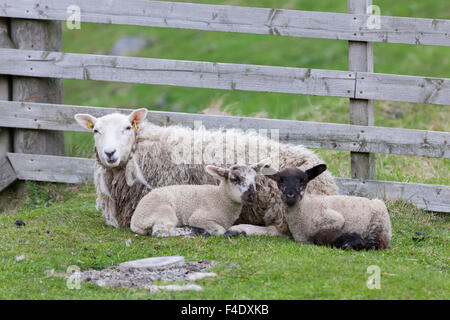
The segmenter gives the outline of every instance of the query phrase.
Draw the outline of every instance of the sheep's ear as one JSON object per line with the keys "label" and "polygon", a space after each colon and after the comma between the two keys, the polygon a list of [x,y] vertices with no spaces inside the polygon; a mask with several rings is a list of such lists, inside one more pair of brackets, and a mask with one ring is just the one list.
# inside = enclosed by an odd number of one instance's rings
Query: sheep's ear
{"label": "sheep's ear", "polygon": [[324,164],[320,164],[310,169],[305,171],[308,177],[308,180],[312,180],[322,173],[327,169],[327,166]]}
{"label": "sheep's ear", "polygon": [[143,121],[144,121],[147,115],[148,111],[147,109],[143,108],[141,109],[139,109],[132,112],[129,117],[130,122],[132,123],[135,128],[136,130],[138,125]]}
{"label": "sheep's ear", "polygon": [[97,120],[98,119],[88,114],[76,114],[74,118],[77,121],[79,125],[88,130],[90,130],[92,131]]}
{"label": "sheep's ear", "polygon": [[229,170],[211,165],[207,165],[209,166],[206,166],[205,171],[212,176],[220,180],[224,179],[228,179],[229,174]]}
{"label": "sheep's ear", "polygon": [[257,172],[259,172],[264,168],[270,168],[271,163],[271,159],[270,158],[266,158],[255,164],[251,165],[251,168]]}

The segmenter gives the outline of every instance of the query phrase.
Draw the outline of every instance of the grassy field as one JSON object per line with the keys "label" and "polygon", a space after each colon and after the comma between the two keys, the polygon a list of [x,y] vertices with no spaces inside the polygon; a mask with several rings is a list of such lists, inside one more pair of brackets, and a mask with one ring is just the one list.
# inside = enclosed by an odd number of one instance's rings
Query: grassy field
{"label": "grassy field", "polygon": [[[0,216],[0,299],[142,299],[146,298],[181,299],[448,299],[448,241],[449,229],[448,216],[422,212],[409,205],[400,202],[389,204],[394,233],[391,248],[384,251],[352,252],[301,244],[283,238],[255,237],[226,238],[222,237],[166,238],[137,237],[128,229],[107,227],[99,213],[94,208],[95,194],[92,186],[60,190],[55,185],[28,183],[27,187],[31,196],[15,214]],[[151,293],[142,290],[112,289],[101,288],[89,283],[81,283],[81,290],[69,290],[66,285],[66,280],[48,275],[46,271],[54,269],[58,273],[64,273],[70,265],[76,265],[83,270],[106,268],[128,260],[165,255],[184,255],[189,262],[207,258],[220,263],[211,269],[217,273],[218,277],[196,282],[204,288],[203,292]],[[370,290],[365,286],[368,278],[367,268],[373,265],[380,267],[381,289]],[[423,241],[417,242],[412,240],[417,230],[430,235]],[[15,227],[14,222],[18,217],[26,223],[25,227]],[[58,200],[55,195],[63,196]]]}
{"label": "grassy field", "polygon": [[[105,225],[100,212],[95,210],[95,191],[92,185],[67,186],[43,183],[27,183],[3,194],[0,200],[0,267],[0,299],[104,299],[184,298],[201,299],[445,299],[450,298],[448,277],[449,247],[449,215],[425,212],[403,202],[389,203],[393,226],[392,248],[381,252],[345,252],[327,248],[299,244],[287,239],[262,237],[254,238],[180,238],[158,239],[138,236],[124,228],[114,229]],[[344,70],[348,69],[347,54],[348,46],[346,41],[308,39],[198,31],[91,24],[82,24],[81,30],[64,30],[63,51],[78,53],[109,54],[115,42],[125,34],[151,39],[154,44],[130,56]],[[266,93],[260,93],[87,81],[65,80],[64,85],[64,104],[130,108],[145,107],[152,110],[187,112],[195,113],[209,107],[222,108],[235,115],[257,115],[270,118],[345,123],[349,121],[349,99]],[[220,262],[214,269],[219,277],[198,282],[204,287],[204,292],[166,293],[150,294],[140,290],[104,289],[84,283],[81,290],[68,290],[63,279],[46,276],[46,270],[65,272],[69,265],[78,265],[81,269],[104,268],[131,259],[145,258],[149,256],[182,255],[188,260],[212,259]],[[450,78],[450,47],[374,44],[375,72]],[[381,101],[375,102],[375,123],[379,126],[446,131],[450,131],[450,107]],[[387,155],[376,155],[377,179],[450,185],[450,160]],[[374,1],[384,15],[450,19],[450,8],[446,0],[427,2],[418,0]],[[270,0],[190,1],[199,3],[226,4],[336,12],[346,12],[346,1],[325,0],[319,1]],[[93,156],[92,134],[66,132],[66,152],[68,156]],[[349,177],[349,152],[318,150],[335,176]],[[381,290],[370,290],[366,287],[367,269],[371,264],[381,268]],[[419,243],[412,240],[418,230],[430,235]],[[17,219],[23,219],[27,225],[18,229],[13,223]],[[131,246],[126,246],[127,239],[131,239]]]}

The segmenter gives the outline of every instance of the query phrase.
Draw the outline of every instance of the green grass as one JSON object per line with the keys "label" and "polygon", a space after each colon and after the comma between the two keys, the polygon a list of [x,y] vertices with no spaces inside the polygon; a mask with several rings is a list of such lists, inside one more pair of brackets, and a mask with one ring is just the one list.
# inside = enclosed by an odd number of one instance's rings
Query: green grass
{"label": "green grass", "polygon": [[[35,183],[28,183],[20,189],[2,193],[0,199],[0,250],[0,299],[143,299],[147,298],[242,299],[449,299],[448,260],[449,216],[421,211],[408,204],[400,202],[388,204],[393,224],[392,248],[379,252],[345,252],[328,248],[299,244],[287,239],[266,237],[225,239],[221,237],[160,239],[148,237],[135,237],[131,231],[124,228],[117,229],[106,226],[100,212],[95,210],[95,192],[92,185],[75,186]],[[270,65],[341,70],[348,70],[347,41],[295,38],[186,30],[93,24],[85,23],[80,30],[64,30],[63,51],[76,53],[109,54],[116,40],[125,35],[138,35],[154,39],[153,46],[129,55],[140,57]],[[211,106],[220,106],[235,115],[251,116],[257,114],[270,118],[343,123],[349,123],[349,99],[268,93],[258,93],[177,87],[67,80],[64,84],[64,104],[130,108],[145,107],[151,110],[175,111],[195,113]],[[64,273],[69,265],[77,265],[83,270],[105,268],[127,260],[150,256],[183,255],[188,260],[212,259],[220,262],[214,269],[219,277],[198,282],[204,287],[204,292],[152,293],[137,290],[107,289],[83,282],[81,290],[68,290],[64,279],[46,276],[46,269]],[[450,74],[450,48],[378,43],[374,45],[375,72],[448,78]],[[375,101],[375,124],[379,126],[441,131],[450,131],[450,107],[382,101]],[[377,179],[385,180],[450,185],[450,160],[378,154],[376,158]],[[383,15],[450,19],[450,10],[447,1],[375,0]],[[190,0],[199,3],[226,4],[336,12],[346,12],[346,1],[244,0]],[[93,148],[92,134],[84,133],[65,133],[67,156],[91,157]],[[349,152],[318,150],[335,176],[350,177]],[[381,290],[366,289],[367,269],[371,264],[381,267]],[[414,231],[423,231],[430,235],[424,242],[413,242]],[[20,218],[28,224],[22,228],[14,226],[14,221]],[[156,101],[167,95],[167,104],[157,108]],[[403,117],[397,119],[393,115],[397,109],[403,110]],[[131,247],[125,246],[128,239],[132,241]],[[16,261],[24,253],[25,260]]]}
{"label": "green grass", "polygon": [[[52,200],[52,191],[37,193],[33,190],[54,189],[53,185],[29,183],[28,187],[33,195],[15,214],[0,216],[0,299],[237,299],[449,299],[448,252],[449,216],[422,212],[409,205],[399,202],[389,204],[394,230],[391,248],[383,251],[349,252],[330,248],[300,244],[284,238],[256,237],[225,238],[221,237],[167,238],[137,237],[128,229],[107,227],[100,213],[94,209],[95,191],[91,185],[67,192],[64,199]],[[106,268],[131,259],[145,258],[151,256],[184,255],[188,261],[210,259],[220,262],[213,269],[219,276],[198,282],[205,290],[201,292],[152,293],[142,290],[132,290],[113,288],[101,288],[89,283],[81,283],[81,290],[71,290],[67,288],[65,279],[47,275],[46,271],[54,269],[56,273],[64,273],[70,265],[76,265],[83,270]],[[381,271],[381,289],[370,290],[366,287],[367,267],[377,265]],[[414,242],[415,231],[421,231],[430,235],[423,242]],[[26,227],[16,227],[13,222],[19,218],[26,222]],[[16,261],[16,256],[26,255],[24,260]],[[126,245],[127,239],[131,239],[131,246]]]}

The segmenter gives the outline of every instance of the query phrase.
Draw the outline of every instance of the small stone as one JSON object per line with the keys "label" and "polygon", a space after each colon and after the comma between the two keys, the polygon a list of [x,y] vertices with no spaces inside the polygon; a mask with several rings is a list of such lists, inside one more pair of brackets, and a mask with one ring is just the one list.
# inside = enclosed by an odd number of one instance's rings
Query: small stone
{"label": "small stone", "polygon": [[107,257],[111,257],[111,254],[107,253],[107,255],[106,253]]}
{"label": "small stone", "polygon": [[46,230],[45,228],[44,233],[49,234],[51,233],[51,231],[47,229]]}
{"label": "small stone", "polygon": [[53,269],[49,269],[51,270],[46,270],[45,273],[47,277],[51,276],[55,274],[55,270]]}
{"label": "small stone", "polygon": [[185,262],[184,257],[180,256],[170,256],[166,257],[153,257],[149,258],[130,261],[119,264],[119,269],[123,270],[138,269],[155,269],[168,268],[183,265]]}
{"label": "small stone", "polygon": [[394,115],[394,118],[398,119],[403,117],[404,113],[401,109],[396,109],[394,112],[393,117]]}
{"label": "small stone", "polygon": [[19,227],[24,226],[26,225],[24,221],[20,219],[16,220],[14,223],[14,225],[19,226]]}
{"label": "small stone", "polygon": [[198,262],[200,263],[205,263],[209,264],[210,262],[210,260],[208,259],[203,259]]}
{"label": "small stone", "polygon": [[170,285],[162,286],[152,285],[148,288],[151,293],[161,291],[161,290],[168,291],[185,291],[189,290],[196,291],[201,291],[203,290],[201,286],[193,284],[189,284],[185,285]]}
{"label": "small stone", "polygon": [[420,231],[416,231],[415,234],[422,236],[427,236],[427,234],[424,234],[426,233]]}
{"label": "small stone", "polygon": [[425,236],[420,236],[422,237],[412,237],[412,240],[418,242],[423,241],[425,238]]}
{"label": "small stone", "polygon": [[189,281],[195,281],[200,280],[207,277],[216,277],[217,275],[216,273],[212,272],[193,272],[195,273],[191,273],[186,276],[186,280]]}
{"label": "small stone", "polygon": [[25,259],[25,255],[23,254],[21,255],[16,257],[16,261],[21,261]]}

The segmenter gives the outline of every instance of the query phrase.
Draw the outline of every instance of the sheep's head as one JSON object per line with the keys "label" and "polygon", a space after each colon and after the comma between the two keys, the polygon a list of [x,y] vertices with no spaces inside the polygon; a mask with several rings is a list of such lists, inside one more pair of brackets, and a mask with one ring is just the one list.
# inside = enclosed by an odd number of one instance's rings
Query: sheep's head
{"label": "sheep's head", "polygon": [[255,179],[257,174],[265,167],[270,166],[270,159],[265,159],[253,165],[248,166],[240,165],[234,165],[229,168],[223,168],[210,165],[206,167],[206,172],[218,179],[223,183],[224,183],[231,199],[239,203],[241,203],[247,206],[253,206],[256,200],[256,186]]}
{"label": "sheep's head", "polygon": [[75,119],[80,125],[94,133],[95,147],[99,161],[106,167],[112,168],[123,165],[127,162],[136,138],[136,132],[147,114],[147,109],[140,109],[132,112],[129,116],[115,113],[98,118],[88,114],[76,114]]}
{"label": "sheep's head", "polygon": [[283,201],[289,206],[293,206],[298,202],[302,200],[304,194],[308,183],[319,175],[327,169],[327,166],[324,164],[320,164],[310,169],[305,171],[305,172],[297,168],[287,168],[283,170],[272,175],[267,175],[267,177],[272,179],[277,182],[278,187],[282,194],[281,196]]}

